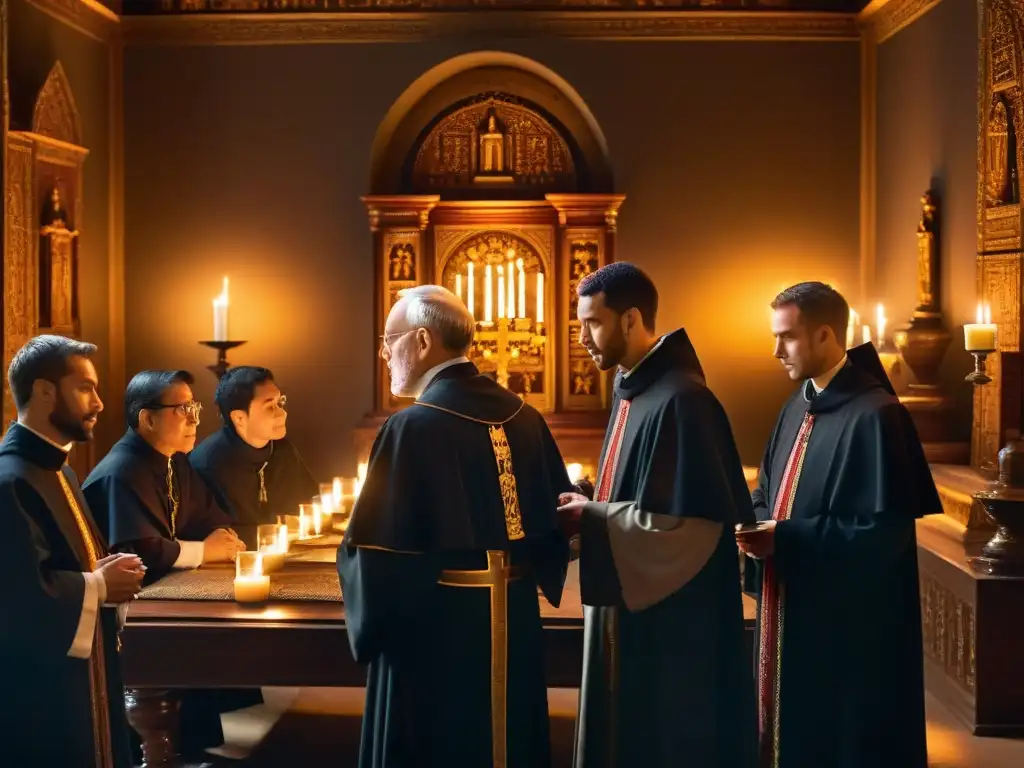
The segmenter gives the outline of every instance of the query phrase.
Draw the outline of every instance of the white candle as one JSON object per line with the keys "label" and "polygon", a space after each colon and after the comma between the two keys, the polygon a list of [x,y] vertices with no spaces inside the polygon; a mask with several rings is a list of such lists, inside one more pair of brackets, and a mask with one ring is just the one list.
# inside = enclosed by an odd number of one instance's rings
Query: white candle
{"label": "white candle", "polygon": [[264,573],[262,554],[251,552],[239,552],[236,561],[236,576],[233,583],[235,600],[241,603],[259,603],[264,602],[269,598],[270,590],[270,577]]}
{"label": "white candle", "polygon": [[228,279],[225,275],[223,279],[223,286],[222,293],[213,299],[214,331],[213,341],[228,341],[228,310],[229,306],[228,289]]}
{"label": "white candle", "polygon": [[877,345],[879,349],[883,348],[885,340],[885,332],[887,321],[883,304],[879,303],[876,308],[876,331]]}
{"label": "white candle", "polygon": [[991,312],[988,303],[983,304],[979,302],[976,317],[977,323],[964,325],[965,343],[965,349],[970,352],[991,352],[997,348],[997,326],[991,322]]}
{"label": "white candle", "polygon": [[469,262],[467,268],[467,301],[466,303],[469,313],[475,317],[474,312],[474,266],[473,262]]}
{"label": "white candle", "polygon": [[537,305],[536,314],[536,320],[538,324],[544,323],[544,273],[539,271],[537,274],[536,301]]}
{"label": "white candle", "polygon": [[862,325],[862,343],[865,344],[871,343],[871,331],[870,326],[866,325]]}
{"label": "white candle", "polygon": [[342,477],[333,477],[332,486],[335,510],[340,510],[343,496],[342,489]]}
{"label": "white candle", "polygon": [[485,314],[484,321],[488,323],[492,322],[492,289],[493,285],[492,276],[492,269],[490,263],[485,266],[485,295],[484,299],[485,307]]}
{"label": "white candle", "polygon": [[515,283],[514,281],[515,267],[514,263],[510,261],[507,266],[507,295],[506,299],[507,315],[510,319],[516,318],[515,303]]}
{"label": "white candle", "polygon": [[498,318],[505,318],[506,316],[505,306],[504,275],[504,266],[499,264],[496,268],[497,276],[498,307],[497,312]]}
{"label": "white candle", "polygon": [[313,503],[313,513],[312,517],[313,521],[313,530],[315,535],[317,536],[321,535],[322,527],[322,518],[325,511],[320,503]]}
{"label": "white candle", "polygon": [[287,553],[289,548],[288,543],[288,529],[286,524],[280,524],[278,527],[278,549],[283,553]]}
{"label": "white candle", "polygon": [[462,276],[460,272],[455,275],[455,292],[458,298],[461,300],[463,299],[462,288]]}
{"label": "white candle", "polygon": [[518,317],[526,318],[526,303],[525,280],[523,261],[521,258],[516,261],[518,272]]}

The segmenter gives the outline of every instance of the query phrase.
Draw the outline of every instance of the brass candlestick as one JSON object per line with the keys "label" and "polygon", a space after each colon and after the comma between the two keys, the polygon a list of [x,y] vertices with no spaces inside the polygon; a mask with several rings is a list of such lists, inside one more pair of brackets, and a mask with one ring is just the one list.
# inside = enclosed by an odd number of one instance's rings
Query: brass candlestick
{"label": "brass candlestick", "polygon": [[218,350],[218,355],[216,364],[206,367],[217,377],[218,381],[224,376],[230,366],[227,360],[227,351],[245,344],[245,341],[200,341],[199,344]]}
{"label": "brass candlestick", "polygon": [[991,382],[993,380],[986,374],[986,360],[989,354],[993,353],[996,350],[970,350],[975,362],[975,369],[965,377],[966,381],[974,385],[983,385]]}
{"label": "brass candlestick", "polygon": [[480,322],[474,336],[471,357],[479,357],[495,366],[496,383],[508,389],[509,383],[509,369],[512,362],[528,355],[540,356],[546,341],[543,325],[528,318],[518,318],[512,319],[501,317],[495,322]]}

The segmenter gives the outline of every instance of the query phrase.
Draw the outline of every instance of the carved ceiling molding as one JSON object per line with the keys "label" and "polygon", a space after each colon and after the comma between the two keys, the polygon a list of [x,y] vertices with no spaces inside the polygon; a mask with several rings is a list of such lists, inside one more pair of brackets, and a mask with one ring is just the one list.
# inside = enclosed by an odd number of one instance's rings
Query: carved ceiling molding
{"label": "carved ceiling molding", "polygon": [[59,60],[51,70],[38,96],[33,110],[32,131],[37,134],[73,145],[81,146],[83,144],[81,119],[64,68]]}
{"label": "carved ceiling molding", "polygon": [[505,10],[558,11],[600,10],[604,11],[648,9],[706,11],[717,10],[792,11],[857,12],[864,7],[866,0],[123,0],[124,14],[132,15],[191,13],[256,12],[276,13],[292,11],[311,12],[382,11],[392,12],[421,11]]}
{"label": "carved ceiling molding", "polygon": [[871,29],[873,41],[880,43],[891,37],[911,24],[938,5],[941,0],[872,0],[857,17],[859,21]]}
{"label": "carved ceiling molding", "polygon": [[311,17],[307,14],[232,14],[193,16],[126,16],[121,19],[124,44],[207,45],[394,43],[479,36],[611,40],[800,40],[849,41],[859,39],[859,31],[854,13],[678,12],[636,11],[632,12],[496,11],[487,12],[419,13],[343,13]]}
{"label": "carved ceiling molding", "polygon": [[61,22],[94,39],[105,42],[116,39],[121,20],[118,14],[97,0],[25,0],[30,4]]}

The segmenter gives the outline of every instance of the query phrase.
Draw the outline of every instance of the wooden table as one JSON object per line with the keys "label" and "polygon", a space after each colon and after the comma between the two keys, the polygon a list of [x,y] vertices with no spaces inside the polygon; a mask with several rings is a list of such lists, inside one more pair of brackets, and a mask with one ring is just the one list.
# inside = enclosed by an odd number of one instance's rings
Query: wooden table
{"label": "wooden table", "polygon": [[[172,766],[176,763],[178,701],[173,689],[200,688],[236,688],[274,686],[305,687],[364,687],[367,673],[353,660],[346,635],[344,606],[339,602],[270,602],[261,607],[245,607],[230,601],[141,599],[132,604],[122,636],[122,665],[129,718],[142,739],[147,766]],[[545,644],[546,679],[549,687],[579,687],[582,669],[583,623],[576,565],[571,566],[560,608],[555,608],[541,598],[541,613]],[[753,634],[754,603],[744,595],[744,609],[749,637]],[[288,569],[320,569],[334,565],[288,564]]]}

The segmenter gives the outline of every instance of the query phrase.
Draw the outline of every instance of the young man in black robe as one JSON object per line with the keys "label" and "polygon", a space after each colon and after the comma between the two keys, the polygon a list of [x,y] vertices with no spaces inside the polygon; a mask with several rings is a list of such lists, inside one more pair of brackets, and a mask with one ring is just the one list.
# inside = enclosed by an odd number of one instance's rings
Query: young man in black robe
{"label": "young man in black robe", "polygon": [[829,286],[811,281],[787,288],[772,302],[776,354],[792,380],[802,383],[783,408],[765,454],[753,500],[760,524],[736,531],[739,546],[762,565],[758,666],[761,765],[766,768],[921,768],[927,766],[921,625],[914,519],[942,509],[914,424],[895,395],[871,343],[846,352],[844,342],[850,308],[843,297]]}
{"label": "young man in black robe", "polygon": [[659,337],[654,333],[658,296],[651,279],[630,263],[613,263],[585,278],[578,286],[580,339],[602,371],[618,367],[611,421],[606,435],[593,501],[575,493],[564,496],[560,514],[580,528],[580,582],[585,611],[584,670],[577,723],[574,768],[632,767],[751,768],[754,764],[756,727],[750,658],[745,651],[739,561],[732,526],[753,520],[749,495],[728,418],[707,384],[696,354],[683,328]]}
{"label": "young man in black robe", "polygon": [[[193,569],[208,563],[229,563],[245,546],[230,528],[231,522],[201,478],[190,465],[187,454],[193,450],[201,405],[194,400],[191,388],[193,377],[186,371],[143,371],[131,379],[125,393],[125,409],[128,431],[89,475],[82,490],[101,530],[113,550],[138,554],[147,568],[147,582],[159,579],[174,569]],[[258,691],[183,691],[181,714],[181,749],[185,756],[202,756],[204,750],[224,742],[220,713],[261,701]]]}
{"label": "young man in black robe", "polygon": [[0,750],[7,765],[76,768],[128,768],[132,766],[119,657],[119,612],[140,590],[145,567],[135,555],[109,555],[73,472],[66,462],[73,443],[90,441],[102,405],[95,368],[90,360],[96,346],[58,336],[40,336],[29,341],[13,358],[7,375],[18,416],[0,443],[0,584],[0,681]]}
{"label": "young man in black robe", "polygon": [[271,371],[262,367],[241,366],[227,370],[214,394],[224,427],[200,443],[190,454],[190,461],[231,517],[234,529],[250,548],[255,548],[256,525],[276,522],[279,515],[297,515],[299,503],[307,503],[319,494],[319,488],[295,447],[286,438],[286,398],[276,384]]}
{"label": "young man in black robe", "polygon": [[404,292],[389,314],[381,346],[395,396],[417,398],[412,405],[388,418],[372,447],[366,480],[336,560],[345,602],[348,637],[356,662],[369,665],[359,768],[419,768],[423,766],[493,766],[497,768],[545,768],[551,762],[538,587],[553,606],[560,602],[568,560],[568,542],[559,529],[555,508],[558,494],[571,488],[564,462],[543,418],[530,406],[479,372],[465,356],[473,337],[474,321],[461,301],[442,287],[422,286]]}

